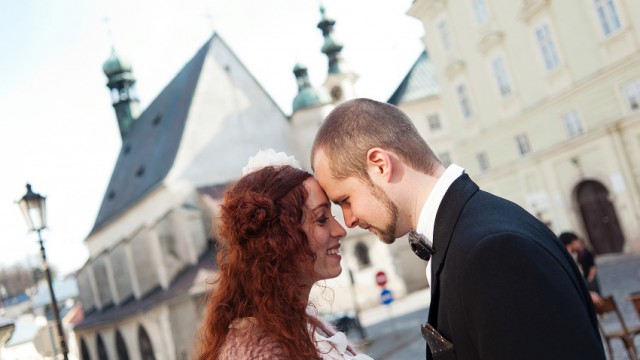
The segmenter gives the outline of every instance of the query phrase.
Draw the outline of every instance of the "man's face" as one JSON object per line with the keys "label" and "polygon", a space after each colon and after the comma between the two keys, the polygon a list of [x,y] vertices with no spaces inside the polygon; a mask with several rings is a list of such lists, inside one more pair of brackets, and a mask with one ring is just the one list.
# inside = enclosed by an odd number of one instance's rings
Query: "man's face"
{"label": "man's face", "polygon": [[396,228],[398,217],[398,210],[396,206],[382,189],[378,186],[355,177],[340,180],[332,177],[330,167],[330,160],[322,150],[318,150],[313,160],[316,178],[327,194],[330,200],[341,207],[346,225],[350,228],[358,226],[373,233],[386,243],[391,244],[396,240]]}

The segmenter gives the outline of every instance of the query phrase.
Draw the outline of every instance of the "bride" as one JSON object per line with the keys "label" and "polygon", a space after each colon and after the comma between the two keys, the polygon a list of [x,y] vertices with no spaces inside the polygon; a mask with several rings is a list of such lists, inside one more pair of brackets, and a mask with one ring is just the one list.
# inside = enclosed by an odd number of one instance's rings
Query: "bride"
{"label": "bride", "polygon": [[344,228],[333,218],[328,197],[310,173],[302,170],[294,158],[270,149],[257,153],[243,170],[243,176],[226,190],[221,208],[220,231],[223,242],[217,256],[219,275],[215,282],[215,287],[208,300],[206,315],[202,322],[196,359],[339,359],[372,360],[369,356],[358,353],[345,336],[314,315],[308,300],[312,285],[318,281],[337,277],[341,272],[340,239],[346,235]]}

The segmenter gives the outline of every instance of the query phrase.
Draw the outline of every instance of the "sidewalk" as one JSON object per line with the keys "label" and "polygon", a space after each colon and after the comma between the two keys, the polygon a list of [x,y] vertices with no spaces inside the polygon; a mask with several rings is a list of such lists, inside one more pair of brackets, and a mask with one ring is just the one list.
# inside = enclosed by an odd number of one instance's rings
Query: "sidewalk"
{"label": "sidewalk", "polygon": [[[361,322],[367,334],[367,341],[358,347],[376,360],[407,359],[424,358],[425,350],[425,344],[420,332],[420,325],[426,321],[428,312],[427,306],[430,302],[430,289],[426,288],[414,292],[396,300],[389,305],[379,305],[362,311],[360,315]],[[353,337],[357,334],[350,334],[350,340],[357,344],[360,339]]]}
{"label": "sidewalk", "polygon": [[[380,305],[361,311],[360,318],[362,325],[366,327],[383,321],[388,320],[392,317],[399,317],[422,309],[426,309],[430,301],[431,297],[430,288],[425,288],[420,290],[410,293],[401,298],[395,300],[389,305]],[[426,317],[422,320],[426,321]]]}

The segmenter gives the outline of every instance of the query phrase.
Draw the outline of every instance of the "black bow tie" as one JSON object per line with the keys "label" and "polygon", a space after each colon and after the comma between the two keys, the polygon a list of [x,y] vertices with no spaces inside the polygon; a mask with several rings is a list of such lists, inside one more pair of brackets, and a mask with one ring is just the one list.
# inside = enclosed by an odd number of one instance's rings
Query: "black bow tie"
{"label": "black bow tie", "polygon": [[416,255],[420,258],[426,261],[429,261],[431,256],[435,254],[435,250],[427,241],[425,236],[416,232],[415,230],[411,230],[408,237],[411,248]]}

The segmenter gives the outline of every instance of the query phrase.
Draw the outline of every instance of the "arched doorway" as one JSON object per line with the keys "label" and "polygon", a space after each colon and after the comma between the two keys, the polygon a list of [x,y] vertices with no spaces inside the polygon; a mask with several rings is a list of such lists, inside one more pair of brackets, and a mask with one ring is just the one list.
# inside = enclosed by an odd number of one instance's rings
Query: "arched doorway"
{"label": "arched doorway", "polygon": [[597,254],[613,253],[622,251],[624,243],[624,239],[615,209],[609,198],[609,192],[602,183],[592,180],[588,180],[582,182],[576,186],[576,199],[579,207],[583,222],[592,246]]}
{"label": "arched doorway", "polygon": [[98,359],[101,360],[109,360],[105,346],[103,341],[100,335],[98,333],[97,338],[97,343]]}
{"label": "arched doorway", "polygon": [[118,360],[129,360],[128,352],[125,341],[124,340],[119,330],[116,330],[116,347],[118,358]]}
{"label": "arched doorway", "polygon": [[138,338],[141,357],[144,360],[155,360],[155,357],[152,344],[150,339],[144,327],[139,326],[138,333]]}
{"label": "arched doorway", "polygon": [[86,344],[84,338],[82,338],[80,342],[81,352],[81,360],[91,360],[91,358]]}

